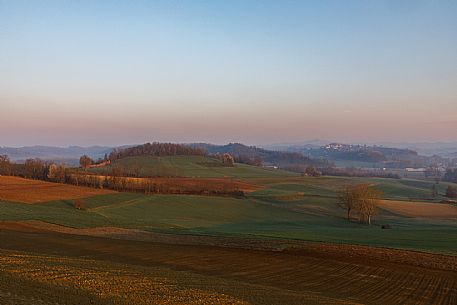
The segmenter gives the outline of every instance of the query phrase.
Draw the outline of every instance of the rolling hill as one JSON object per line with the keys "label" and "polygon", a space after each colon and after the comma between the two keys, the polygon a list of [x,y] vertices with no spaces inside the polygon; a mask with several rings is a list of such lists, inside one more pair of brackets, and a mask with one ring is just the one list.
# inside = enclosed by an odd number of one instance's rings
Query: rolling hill
{"label": "rolling hill", "polygon": [[222,178],[226,177],[237,178],[251,178],[274,177],[289,177],[298,176],[298,174],[276,169],[253,166],[239,163],[232,167],[226,166],[219,159],[203,156],[166,156],[162,157],[150,156],[140,156],[136,157],[129,157],[116,160],[109,166],[89,169],[94,173],[109,174],[113,168],[118,168],[128,172],[129,175],[138,175],[141,177],[189,177],[212,178]]}
{"label": "rolling hill", "polygon": [[[241,178],[240,181],[249,181],[263,188],[242,198],[214,196],[180,195],[147,195],[136,193],[116,193],[94,196],[88,193],[83,210],[75,209],[74,201],[61,194],[61,199],[45,202],[36,197],[38,204],[33,205],[9,201],[1,201],[0,221],[21,221],[36,220],[76,228],[114,227],[158,232],[182,234],[243,236],[257,238],[272,237],[277,238],[344,243],[432,251],[456,254],[457,237],[456,213],[447,213],[457,207],[449,206],[443,210],[443,204],[433,202],[417,203],[426,199],[429,185],[423,181],[382,179],[372,179],[367,182],[385,190],[385,198],[395,199],[381,207],[371,226],[346,221],[344,210],[337,205],[336,193],[342,186],[361,181],[355,178],[321,177],[317,178],[293,176],[285,177],[266,176],[254,178]],[[33,191],[33,184],[24,182],[21,187],[23,192]],[[391,224],[392,230],[380,230],[383,224]],[[445,186],[444,182],[439,189],[441,193]],[[433,211],[433,215],[428,216],[426,211]]]}

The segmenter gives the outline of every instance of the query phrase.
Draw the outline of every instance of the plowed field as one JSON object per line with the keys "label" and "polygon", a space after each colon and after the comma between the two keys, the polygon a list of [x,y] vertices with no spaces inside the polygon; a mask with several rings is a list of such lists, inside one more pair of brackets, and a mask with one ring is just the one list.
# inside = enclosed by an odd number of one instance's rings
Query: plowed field
{"label": "plowed field", "polygon": [[58,200],[82,198],[98,195],[113,193],[113,191],[83,187],[57,183],[53,183],[36,180],[25,179],[17,177],[5,176],[0,176],[0,200],[19,202],[33,204]]}
{"label": "plowed field", "polygon": [[[72,291],[80,291],[82,295],[92,297],[93,302],[111,302],[118,304],[303,304],[457,304],[457,276],[454,257],[449,257],[449,265],[438,265],[446,256],[436,256],[436,263],[434,267],[435,255],[429,254],[425,257],[419,252],[393,250],[391,255],[404,257],[401,264],[383,255],[377,255],[377,251],[385,252],[391,250],[371,248],[332,249],[325,246],[277,251],[198,245],[173,244],[110,239],[49,233],[39,234],[2,230],[0,234],[1,249],[0,256],[0,274],[10,277],[9,283],[27,279],[51,289],[66,287]],[[418,266],[417,261],[426,258],[428,265]],[[6,290],[0,285],[0,292]],[[13,291],[10,295],[19,295]]]}

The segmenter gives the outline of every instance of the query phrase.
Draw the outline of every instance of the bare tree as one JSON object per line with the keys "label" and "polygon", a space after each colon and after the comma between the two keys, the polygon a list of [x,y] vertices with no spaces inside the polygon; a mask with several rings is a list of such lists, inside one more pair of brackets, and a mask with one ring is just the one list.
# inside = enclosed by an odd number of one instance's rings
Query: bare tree
{"label": "bare tree", "polygon": [[358,205],[358,209],[360,216],[360,220],[370,225],[372,217],[377,213],[377,208],[379,204],[379,199],[382,194],[382,192],[373,188],[369,187],[368,185],[364,185],[361,189],[360,199]]}
{"label": "bare tree", "polygon": [[341,191],[338,197],[339,197],[339,205],[345,209],[346,209],[347,213],[347,220],[350,221],[351,217],[351,212],[356,209],[357,199],[356,201],[355,195],[356,197],[355,187],[353,186],[348,186]]}

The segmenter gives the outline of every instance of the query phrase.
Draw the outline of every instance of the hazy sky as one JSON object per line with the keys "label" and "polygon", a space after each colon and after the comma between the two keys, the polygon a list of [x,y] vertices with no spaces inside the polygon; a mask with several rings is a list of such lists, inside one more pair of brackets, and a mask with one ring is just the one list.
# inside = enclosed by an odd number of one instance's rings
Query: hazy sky
{"label": "hazy sky", "polygon": [[218,143],[240,141],[250,145],[321,138],[349,142],[398,141],[457,141],[457,0],[434,1],[372,0],[348,1],[245,1],[0,1],[0,146],[42,144],[61,145],[124,144],[158,140],[185,142],[204,141]]}

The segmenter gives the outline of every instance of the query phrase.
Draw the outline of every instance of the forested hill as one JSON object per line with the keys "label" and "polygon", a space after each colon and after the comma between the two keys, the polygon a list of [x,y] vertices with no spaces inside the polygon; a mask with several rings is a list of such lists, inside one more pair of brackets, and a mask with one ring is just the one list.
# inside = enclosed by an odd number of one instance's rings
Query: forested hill
{"label": "forested hill", "polygon": [[196,148],[204,149],[210,155],[228,153],[234,157],[236,162],[259,166],[260,165],[274,165],[291,170],[301,171],[308,166],[327,167],[331,165],[326,159],[316,159],[310,158],[301,153],[297,152],[271,151],[253,146],[249,146],[239,143],[231,143],[224,145],[216,145],[204,143],[194,143],[189,146]]}
{"label": "forested hill", "polygon": [[153,142],[126,148],[120,149],[115,149],[110,153],[109,158],[112,161],[128,157],[145,156],[186,156],[184,155],[193,156],[203,156],[207,154],[207,153],[203,148],[193,147],[184,144],[164,143]]}
{"label": "forested hill", "polygon": [[288,147],[281,147],[282,150],[301,153],[312,158],[324,158],[333,161],[354,161],[372,163],[379,163],[381,167],[394,168],[417,167],[423,167],[441,165],[446,165],[450,160],[439,156],[424,156],[419,154],[415,151],[410,149],[379,146],[358,145],[335,143],[331,143],[320,147],[310,147],[306,145],[302,146],[293,145]]}

